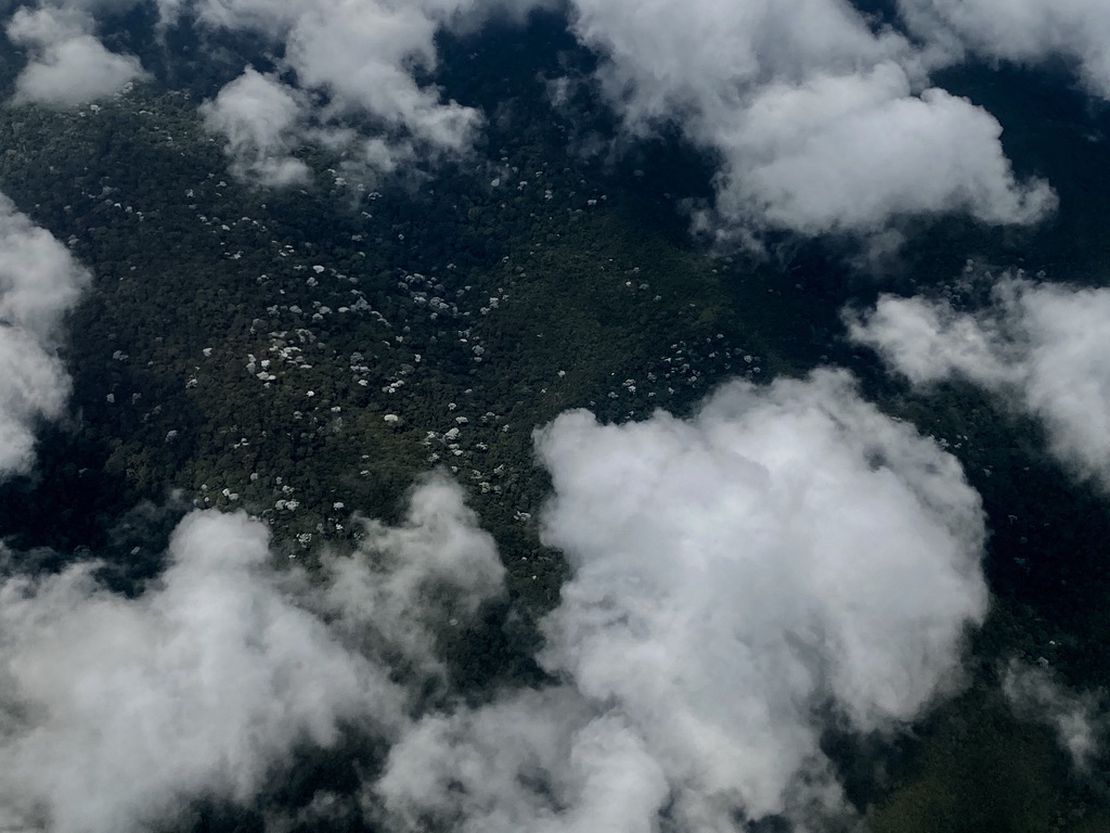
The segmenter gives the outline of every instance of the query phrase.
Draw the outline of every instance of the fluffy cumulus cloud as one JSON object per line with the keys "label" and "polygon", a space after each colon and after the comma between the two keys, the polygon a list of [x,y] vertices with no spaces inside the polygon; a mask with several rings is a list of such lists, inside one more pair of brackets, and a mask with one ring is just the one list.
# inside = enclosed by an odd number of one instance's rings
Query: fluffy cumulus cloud
{"label": "fluffy cumulus cloud", "polygon": [[207,128],[225,136],[233,174],[242,179],[247,179],[268,186],[279,187],[303,183],[310,177],[307,164],[291,155],[298,143],[307,104],[304,95],[282,83],[274,77],[249,69],[242,76],[225,86],[213,100],[202,105],[201,112]]}
{"label": "fluffy cumulus cloud", "polygon": [[1044,181],[1016,179],[1000,143],[1001,126],[991,115],[965,100],[928,86],[926,71],[932,58],[889,29],[877,30],[845,0],[638,2],[574,0],[574,28],[581,40],[605,57],[597,78],[630,130],[640,135],[661,125],[676,125],[688,139],[718,156],[716,220],[725,230],[752,237],[769,228],[809,234],[842,233],[868,235],[880,232],[902,217],[962,211],[988,223],[1032,223],[1054,207],[1054,194]]}
{"label": "fluffy cumulus cloud", "polygon": [[978,496],[966,483],[957,461],[906,425],[894,422],[860,399],[849,376],[826,371],[804,381],[781,381],[763,389],[739,382],[724,387],[689,421],[659,413],[642,423],[602,426],[587,412],[568,412],[536,435],[539,457],[552,474],[554,494],[542,516],[543,538],[566,553],[574,570],[557,607],[542,623],[547,643],[537,658],[561,683],[546,690],[507,694],[485,707],[425,718],[396,745],[375,793],[402,829],[417,829],[430,816],[462,831],[654,831],[664,813],[682,829],[734,831],[740,819],[839,807],[838,790],[818,741],[831,720],[861,731],[888,730],[914,718],[955,680],[964,628],[984,616],[987,594],[978,563],[984,528]]}
{"label": "fluffy cumulus cloud", "polygon": [[[222,91],[209,110],[209,122],[229,136],[238,174],[257,175],[265,184],[300,179],[304,171],[286,155],[290,142],[319,143],[344,151],[354,169],[390,172],[403,162],[428,157],[468,153],[484,119],[480,111],[444,97],[439,87],[417,80],[420,74],[434,69],[437,61],[435,38],[443,30],[473,27],[496,13],[519,17],[544,0],[419,0],[405,4],[378,0],[316,0],[294,4],[278,0],[196,0],[189,6],[204,27],[254,32],[283,47],[283,68],[298,80],[296,89],[249,71]],[[377,127],[371,139],[350,125],[368,120]],[[177,2],[161,5],[166,18],[180,14],[185,5]],[[309,107],[308,92],[327,103]]]}
{"label": "fluffy cumulus cloud", "polygon": [[1031,223],[1053,207],[1055,195],[1043,181],[1018,187],[999,141],[1002,126],[987,112],[936,87],[913,96],[905,70],[893,64],[882,64],[866,74],[849,76],[816,76],[800,86],[772,84],[755,96],[747,113],[729,133],[725,167],[720,172],[721,196],[717,207],[725,218],[750,225],[767,224],[804,233],[880,231],[895,217],[960,211],[988,223]]}
{"label": "fluffy cumulus cloud", "polygon": [[1100,736],[1105,729],[1105,718],[1100,712],[1098,698],[1089,693],[1075,693],[1064,686],[1045,668],[1026,664],[1015,660],[1008,665],[1003,676],[1003,690],[1016,715],[1023,719],[1046,723],[1054,729],[1061,747],[1066,750],[1077,768],[1086,769],[1100,752]]}
{"label": "fluffy cumulus cloud", "polygon": [[69,378],[55,351],[62,317],[76,302],[90,275],[54,237],[18,211],[7,197],[0,195],[0,478],[26,471],[34,457],[34,428],[38,420],[57,418],[64,408],[69,389]]}
{"label": "fluffy cumulus cloud", "polygon": [[1094,479],[1110,490],[1110,336],[1110,290],[1081,289],[1064,285],[1040,284],[1008,276],[996,284],[992,305],[974,312],[957,311],[946,301],[883,296],[871,312],[849,316],[852,339],[874,348],[891,368],[915,384],[926,386],[950,378],[961,378],[995,392],[1013,406],[1037,416],[1045,424],[1053,453],[1081,477]]}
{"label": "fluffy cumulus cloud", "polygon": [[960,60],[967,50],[986,57],[1024,63],[1037,63],[1061,55],[1073,64],[1084,85],[1094,94],[1110,100],[1110,57],[1105,46],[1110,40],[1110,6],[1100,0],[898,0],[902,14],[912,30],[947,53],[947,60]]}
{"label": "fluffy cumulus cloud", "polygon": [[[192,800],[209,797],[249,804],[269,774],[304,744],[327,748],[355,724],[388,737],[403,725],[406,693],[393,682],[377,650],[428,652],[422,634],[408,634],[395,645],[369,645],[360,636],[368,626],[389,634],[432,614],[438,602],[430,590],[463,599],[455,616],[474,609],[480,597],[499,588],[500,567],[484,533],[472,530],[457,487],[433,481],[416,491],[408,523],[395,530],[375,525],[372,544],[352,555],[333,555],[321,584],[311,585],[301,575],[274,572],[265,527],[242,514],[194,513],[172,535],[166,572],[134,599],[115,595],[96,582],[94,565],[82,565],[50,577],[6,579],[0,586],[0,824],[15,829],[30,827],[61,833],[127,833],[174,821]],[[385,586],[360,595],[374,583],[362,574],[370,573]],[[357,606],[359,616],[345,616],[347,605]]]}
{"label": "fluffy cumulus cloud", "polygon": [[97,3],[57,4],[45,3],[36,9],[19,8],[7,23],[6,32],[13,43],[27,51],[28,62],[15,81],[15,100],[21,102],[34,102],[54,106],[75,106],[118,92],[128,84],[145,76],[139,60],[133,56],[110,52],[95,36],[95,20],[85,6],[97,7]]}

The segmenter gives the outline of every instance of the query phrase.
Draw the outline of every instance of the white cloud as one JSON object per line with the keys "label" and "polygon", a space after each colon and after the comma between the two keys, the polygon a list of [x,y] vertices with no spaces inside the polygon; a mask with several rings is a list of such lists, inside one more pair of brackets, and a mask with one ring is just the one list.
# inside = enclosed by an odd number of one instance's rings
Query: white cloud
{"label": "white cloud", "polygon": [[605,715],[569,686],[504,695],[498,702],[478,709],[461,708],[453,714],[428,717],[417,724],[392,751],[386,772],[376,786],[375,797],[383,800],[391,827],[402,831],[426,829],[421,822],[431,816],[460,833],[581,833],[602,830],[613,833],[649,833],[656,830],[656,817],[670,794],[666,776],[635,730],[617,713]]}
{"label": "white cloud", "polygon": [[463,831],[583,831],[591,829],[654,831],[664,806],[681,829],[733,830],[736,812],[751,818],[836,806],[838,791],[818,742],[830,704],[857,731],[888,730],[912,719],[955,682],[964,627],[984,617],[987,594],[978,561],[985,530],[979,502],[956,461],[907,425],[896,423],[859,398],[848,375],[824,371],[805,381],[781,381],[763,389],[739,382],[725,386],[689,421],[659,413],[643,423],[601,426],[586,412],[568,412],[536,435],[539,457],[552,474],[554,495],[542,516],[543,538],[566,553],[574,570],[558,606],[542,624],[547,640],[539,662],[564,684],[546,691],[509,695],[486,707],[424,720],[395,747],[377,793],[406,830],[425,812]]}
{"label": "white cloud", "polygon": [[5,31],[13,43],[28,50],[29,61],[16,80],[15,100],[64,107],[79,105],[118,92],[131,82],[143,78],[146,74],[135,56],[110,53],[94,35],[95,24],[93,18],[80,9],[44,5],[36,9],[20,8],[9,20]]}
{"label": "white cloud", "polygon": [[0,640],[6,729],[0,748],[0,806],[25,823],[44,816],[48,829],[61,832],[136,830],[172,813],[183,798],[209,793],[243,801],[253,795],[266,771],[301,740],[327,746],[335,741],[339,721],[358,717],[376,705],[385,715],[397,709],[399,697],[376,669],[334,643],[324,624],[291,602],[263,571],[270,556],[265,528],[241,515],[196,514],[186,519],[173,536],[170,552],[173,562],[159,583],[132,601],[98,588],[88,565],[39,581],[10,579],[0,592],[0,614],[5,622]]}
{"label": "white cloud", "polygon": [[227,141],[227,152],[232,161],[231,171],[235,176],[267,186],[282,187],[307,182],[310,173],[306,164],[291,155],[300,142],[299,136],[308,103],[302,93],[284,84],[274,76],[247,69],[239,78],[223,87],[215,99],[202,105],[201,114],[208,129],[223,135]]}
{"label": "white cloud", "polygon": [[1054,197],[1046,182],[1017,180],[998,140],[1002,129],[988,113],[939,89],[928,89],[925,71],[931,60],[891,30],[876,31],[843,0],[791,0],[787,2],[703,0],[685,3],[573,0],[577,36],[605,57],[598,74],[602,89],[635,134],[647,133],[663,124],[675,124],[689,140],[718,156],[716,224],[750,239],[771,228],[804,233],[878,234],[902,217],[961,211],[989,223],[1030,223],[1054,208]]}
{"label": "white cloud", "polygon": [[308,170],[289,153],[299,145],[316,143],[346,152],[349,167],[363,177],[390,172],[402,163],[468,154],[485,118],[477,109],[446,98],[439,87],[420,78],[437,69],[436,37],[445,30],[468,32],[497,15],[521,22],[532,9],[555,6],[558,0],[417,0],[400,4],[391,0],[310,0],[294,3],[278,0],[41,0],[35,8],[18,8],[7,23],[8,37],[30,52],[30,62],[17,80],[16,99],[69,107],[117,92],[130,82],[147,76],[136,57],[108,51],[96,36],[96,22],[103,14],[124,12],[144,3],[156,7],[163,29],[189,13],[205,28],[257,33],[283,56],[280,69],[296,82],[294,87],[248,68],[204,107],[209,128],[228,136],[234,175],[279,187],[304,181]]}
{"label": "white cloud", "polygon": [[33,224],[29,218],[19,212],[8,198],[0,195],[0,321],[25,330],[44,342],[53,338],[64,314],[76,303],[83,288],[92,277],[72,256],[66,247],[44,229]]}
{"label": "white cloud", "polygon": [[912,51],[903,38],[889,31],[875,36],[850,4],[833,0],[789,0],[777,3],[766,0],[695,0],[691,3],[656,2],[648,4],[594,0],[574,0],[574,29],[584,42],[598,49],[609,61],[600,68],[600,79],[611,98],[622,103],[623,113],[633,125],[649,128],[653,122],[679,112],[715,120],[742,105],[749,92],[768,82],[800,84],[817,73],[844,74],[891,60],[912,58]]}
{"label": "white cloud", "polygon": [[1036,284],[1023,279],[1003,278],[995,288],[992,306],[974,313],[959,312],[946,302],[884,296],[868,314],[849,317],[852,339],[876,350],[891,368],[921,386],[954,377],[965,379],[1003,396],[1007,402],[1040,418],[1047,429],[1052,452],[1080,476],[1095,479],[1110,490],[1110,338],[1110,289],[1080,289],[1064,285]]}
{"label": "white cloud", "polygon": [[92,278],[62,244],[19,212],[7,197],[0,195],[0,370],[0,478],[26,471],[33,462],[34,430],[37,420],[57,418],[62,413],[69,390],[69,378],[55,354],[55,344],[62,318],[76,303],[81,291]]}
{"label": "white cloud", "polygon": [[[392,681],[377,651],[411,651],[424,660],[432,632],[424,630],[383,645],[364,634],[395,636],[408,624],[441,621],[444,607],[459,617],[473,611],[487,589],[496,593],[500,567],[484,533],[469,527],[474,517],[462,506],[459,487],[434,480],[415,491],[408,522],[397,530],[371,524],[371,547],[350,556],[332,556],[321,587],[310,587],[303,575],[274,572],[266,527],[241,515],[195,512],[183,520],[172,537],[167,571],[135,598],[124,598],[99,585],[87,563],[41,579],[11,578],[0,584],[0,825],[40,827],[53,833],[126,833],[173,821],[192,800],[209,796],[249,804],[274,768],[281,768],[302,743],[328,748],[352,724],[390,736],[403,724],[408,695]],[[347,608],[365,592],[372,609]],[[438,587],[443,599],[426,591]]]}
{"label": "white cloud", "polygon": [[456,483],[439,474],[424,480],[412,495],[408,512],[402,524],[394,528],[372,520],[363,523],[363,536],[356,557],[331,557],[324,562],[328,580],[324,606],[351,626],[372,631],[374,643],[392,648],[430,672],[440,668],[434,653],[434,633],[475,616],[482,603],[501,595],[504,570],[493,537],[479,528],[477,516],[465,505],[463,492]]}
{"label": "white cloud", "polygon": [[[251,137],[272,140],[254,164],[279,164],[281,174],[290,173],[289,161],[282,153],[296,121],[305,121],[299,141],[317,141],[324,145],[346,144],[355,167],[391,170],[399,159],[413,159],[418,148],[423,158],[467,154],[485,119],[478,110],[445,98],[437,86],[417,81],[419,73],[434,70],[437,62],[436,35],[445,29],[471,28],[494,14],[524,15],[529,9],[547,4],[546,0],[425,0],[400,4],[383,0],[314,0],[296,4],[278,0],[195,0],[194,7],[204,26],[253,31],[285,47],[283,67],[294,74],[301,90],[264,90],[256,77],[240,78],[222,92],[214,108],[225,115],[224,126],[234,121],[234,110],[250,92],[255,102],[240,128],[261,118],[257,107],[260,94],[285,117],[279,137],[264,131]],[[295,116],[287,99],[294,98],[304,112],[307,91],[323,96],[328,103]],[[363,146],[359,134],[345,128],[369,118],[379,133]],[[181,12],[181,3],[160,4],[167,17]],[[249,163],[241,173],[256,173]]]}
{"label": "white cloud", "polygon": [[349,4],[321,3],[300,16],[287,37],[287,60],[306,86],[328,91],[335,112],[368,112],[391,128],[401,127],[432,148],[458,152],[468,147],[482,119],[477,111],[444,99],[435,87],[418,85],[413,70],[434,68],[436,61],[434,38],[440,23],[418,5],[393,6],[375,2]]}
{"label": "white cloud", "polygon": [[0,479],[29,470],[35,461],[35,425],[39,419],[57,419],[63,412],[70,388],[70,380],[64,368],[55,355],[24,330],[0,325]]}
{"label": "white cloud", "polygon": [[1027,64],[1043,62],[1055,56],[1062,56],[1075,65],[1079,77],[1093,94],[1110,100],[1110,52],[1105,48],[1110,39],[1110,7],[1102,0],[899,0],[900,9],[911,30],[947,51],[949,60],[961,60],[966,49],[987,57]]}
{"label": "white cloud", "polygon": [[1094,695],[1073,693],[1058,682],[1048,670],[1015,660],[1006,667],[1003,679],[1003,690],[1017,716],[1023,719],[1046,723],[1055,729],[1060,745],[1070,754],[1075,767],[1085,770],[1099,752],[1099,737],[1105,727],[1098,710],[1098,700]]}
{"label": "white cloud", "polygon": [[1045,182],[1019,186],[1000,145],[1001,126],[989,113],[936,87],[913,96],[906,72],[890,62],[863,74],[814,77],[803,86],[769,84],[752,99],[744,116],[719,139],[725,162],[718,179],[722,187],[717,208],[725,221],[753,226],[763,224],[809,234],[879,232],[897,217],[960,211],[988,223],[1033,223],[1055,206],[1055,195]]}

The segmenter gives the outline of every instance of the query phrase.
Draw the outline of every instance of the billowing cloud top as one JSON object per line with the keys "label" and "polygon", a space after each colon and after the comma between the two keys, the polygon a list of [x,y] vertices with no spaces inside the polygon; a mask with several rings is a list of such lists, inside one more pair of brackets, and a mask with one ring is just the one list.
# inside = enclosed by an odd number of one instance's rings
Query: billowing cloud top
{"label": "billowing cloud top", "polygon": [[431,813],[455,829],[493,833],[516,831],[654,830],[665,806],[684,829],[733,830],[736,812],[753,818],[835,802],[837,792],[818,743],[828,704],[858,730],[888,728],[914,717],[951,682],[959,660],[962,629],[985,615],[986,591],[978,560],[984,532],[978,496],[965,482],[959,464],[936,445],[860,400],[847,375],[821,371],[808,380],[778,382],[766,389],[735,382],[720,390],[691,421],[660,413],[640,424],[601,426],[586,412],[568,413],[537,434],[538,454],[553,476],[554,496],[543,515],[544,540],[566,552],[575,570],[558,607],[543,623],[548,643],[538,659],[563,685],[546,691],[507,695],[488,707],[427,719],[397,744],[377,792],[404,828]]}
{"label": "billowing cloud top", "polygon": [[[249,804],[273,768],[282,768],[300,745],[331,747],[344,729],[359,726],[387,738],[402,727],[407,697],[362,634],[404,635],[381,647],[419,664],[431,653],[429,629],[405,632],[406,626],[472,612],[487,590],[499,593],[500,566],[485,534],[468,526],[474,519],[462,506],[460,487],[433,480],[415,492],[409,520],[401,529],[373,526],[374,548],[390,558],[372,565],[369,551],[334,557],[321,586],[309,586],[302,575],[274,572],[266,527],[242,514],[194,513],[183,520],[170,541],[168,570],[135,599],[119,596],[100,586],[87,563],[41,579],[11,578],[0,584],[0,826],[43,828],[59,833],[128,833],[177,819],[195,798],[216,798]],[[440,609],[440,598],[464,600]]]}
{"label": "billowing cloud top", "polygon": [[35,420],[55,418],[62,413],[69,390],[69,378],[54,352],[61,319],[74,305],[91,276],[58,240],[18,211],[7,197],[0,195],[0,478],[26,470],[33,460]]}
{"label": "billowing cloud top", "polygon": [[1010,277],[998,281],[992,305],[975,313],[958,312],[946,301],[883,296],[874,309],[861,316],[849,315],[852,338],[875,349],[892,369],[920,386],[955,377],[962,378],[1002,395],[1008,403],[1041,418],[1048,431],[1052,451],[1079,476],[1093,478],[1110,490],[1110,329],[1110,290],[1041,284]]}
{"label": "billowing cloud top", "polygon": [[170,551],[173,562],[158,585],[131,601],[98,588],[87,565],[38,582],[12,579],[0,591],[2,685],[6,730],[0,744],[0,805],[20,822],[44,816],[52,830],[68,833],[138,829],[173,814],[180,799],[210,792],[242,801],[252,797],[268,767],[302,740],[325,745],[335,741],[339,720],[356,718],[371,708],[395,717],[400,699],[377,669],[335,643],[324,624],[295,605],[260,569],[270,556],[265,528],[246,517],[214,514],[191,515],[175,533]]}

